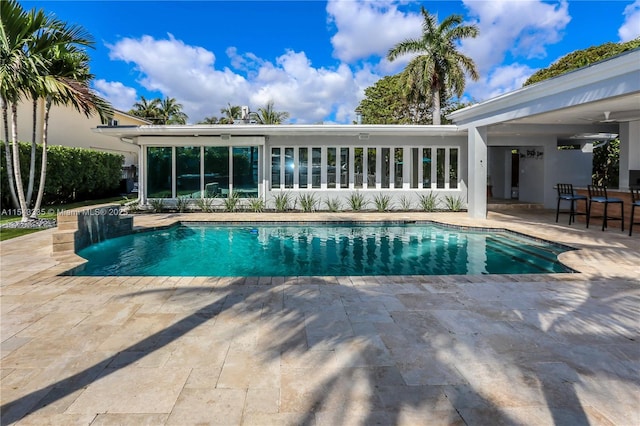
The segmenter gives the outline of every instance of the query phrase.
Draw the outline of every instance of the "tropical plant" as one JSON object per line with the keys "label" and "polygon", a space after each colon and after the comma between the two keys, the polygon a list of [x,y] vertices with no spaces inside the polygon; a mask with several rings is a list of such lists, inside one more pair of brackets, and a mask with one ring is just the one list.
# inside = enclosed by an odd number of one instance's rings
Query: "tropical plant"
{"label": "tropical plant", "polygon": [[210,213],[214,211],[214,198],[200,198],[196,199],[196,205],[201,211],[206,213]]}
{"label": "tropical plant", "polygon": [[[54,102],[72,106],[88,115],[94,111],[95,101],[99,99],[89,88],[88,80],[84,81],[66,70],[64,75],[57,74],[52,65],[52,58],[56,57],[54,51],[79,53],[81,47],[93,47],[93,41],[84,28],[74,25],[69,25],[48,15],[41,10],[25,11],[16,0],[7,0],[0,3],[0,57],[0,97],[2,101],[4,124],[8,127],[7,108],[11,109],[11,131],[12,156],[7,156],[7,167],[12,176],[11,189],[15,194],[22,213],[22,221],[28,221],[30,217],[21,172],[17,128],[17,105],[25,95],[41,97],[51,97]],[[43,154],[44,165],[40,184],[43,189],[46,177],[46,155]],[[43,127],[43,138],[46,133],[47,115]],[[107,107],[106,101],[100,100]],[[89,73],[82,70],[83,75]]]}
{"label": "tropical plant", "polygon": [[206,117],[202,120],[197,123],[198,124],[219,124],[219,120],[217,117],[213,116],[209,117]]}
{"label": "tropical plant", "polygon": [[234,191],[226,198],[224,198],[224,210],[227,212],[235,212],[238,210],[240,198],[239,194],[235,191]]}
{"label": "tropical plant", "polygon": [[284,192],[274,195],[274,200],[275,210],[278,212],[283,212],[288,210],[293,207],[289,204],[291,204],[291,194]]}
{"label": "tropical plant", "polygon": [[341,210],[342,206],[342,204],[339,198],[328,198],[325,200],[325,204],[327,208],[330,212],[337,212]]}
{"label": "tropical plant", "polygon": [[258,213],[262,213],[265,209],[265,203],[263,199],[258,197],[251,197],[253,198],[249,198],[248,202],[249,208],[252,212]]}
{"label": "tropical plant", "polygon": [[256,121],[260,124],[264,125],[271,124],[281,124],[289,118],[289,112],[281,112],[275,111],[274,106],[274,101],[270,100],[264,107],[258,108],[258,111],[256,115]]}
{"label": "tropical plant", "polygon": [[138,102],[134,103],[132,108],[129,112],[129,114],[139,117],[143,118],[155,124],[158,124],[159,117],[159,113],[158,106],[160,102],[160,99],[147,100],[143,95]]}
{"label": "tropical plant", "polygon": [[307,194],[300,194],[298,198],[299,203],[301,208],[303,212],[312,212],[316,210],[318,206],[319,202],[313,193]]}
{"label": "tropical plant", "polygon": [[154,213],[159,213],[163,211],[164,207],[164,199],[160,198],[154,198],[156,199],[151,199],[150,198],[149,203]]}
{"label": "tropical plant", "polygon": [[184,196],[178,196],[176,200],[176,208],[178,212],[183,213],[185,212],[188,206],[188,197]]}
{"label": "tropical plant", "polygon": [[462,197],[460,196],[451,196],[447,195],[446,197],[445,195],[445,208],[450,211],[454,212],[458,212],[464,209],[464,201]]}
{"label": "tropical plant", "polygon": [[157,105],[158,123],[163,125],[172,124],[186,124],[188,116],[182,111],[183,105],[177,102],[176,98],[165,97],[164,99],[160,100]]}
{"label": "tropical plant", "polygon": [[403,211],[410,211],[412,208],[412,202],[410,198],[405,195],[402,195],[399,200],[400,204],[400,209]]}
{"label": "tropical plant", "polygon": [[367,204],[367,203],[363,194],[362,194],[357,191],[351,193],[347,201],[349,206],[352,211],[359,211],[365,208]]}
{"label": "tropical plant", "polygon": [[378,212],[385,212],[389,210],[391,205],[391,198],[389,195],[383,194],[379,194],[374,197],[374,203]]}
{"label": "tropical plant", "polygon": [[430,192],[427,194],[418,194],[419,199],[419,203],[422,210],[426,212],[432,212],[437,209],[438,201],[437,196],[434,192]]}
{"label": "tropical plant", "polygon": [[388,60],[392,61],[405,54],[415,53],[419,55],[411,60],[403,72],[401,78],[402,84],[409,99],[413,101],[430,98],[433,109],[433,125],[441,125],[441,97],[444,92],[449,92],[461,97],[464,92],[465,84],[465,72],[475,81],[479,78],[474,62],[468,57],[460,53],[456,48],[457,42],[463,38],[476,37],[479,29],[474,25],[462,25],[463,17],[457,14],[451,15],[439,24],[437,15],[432,15],[422,6],[421,11],[423,17],[422,34],[421,38],[404,40],[390,49],[387,55]]}
{"label": "tropical plant", "polygon": [[235,105],[233,106],[229,103],[227,107],[220,110],[224,117],[219,119],[218,124],[233,124],[235,120],[240,118],[241,112],[241,106]]}

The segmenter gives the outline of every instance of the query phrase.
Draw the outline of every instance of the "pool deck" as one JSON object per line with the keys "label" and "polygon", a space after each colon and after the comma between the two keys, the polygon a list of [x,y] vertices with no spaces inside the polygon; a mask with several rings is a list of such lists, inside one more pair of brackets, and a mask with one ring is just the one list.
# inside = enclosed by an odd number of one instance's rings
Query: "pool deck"
{"label": "pool deck", "polygon": [[588,231],[581,222],[568,226],[564,215],[556,225],[554,212],[540,210],[489,213],[488,220],[470,220],[465,213],[251,214],[171,214],[135,216],[136,228],[163,226],[179,221],[235,221],[434,220],[450,224],[509,229],[578,248],[560,255],[561,261],[581,273],[535,275],[321,277],[81,277],[58,275],[80,263],[75,255],[52,258],[52,229],[1,242],[1,425],[192,425],[196,424],[261,425],[307,424],[312,425],[640,425],[640,225],[632,238],[615,226],[603,232],[596,221]]}

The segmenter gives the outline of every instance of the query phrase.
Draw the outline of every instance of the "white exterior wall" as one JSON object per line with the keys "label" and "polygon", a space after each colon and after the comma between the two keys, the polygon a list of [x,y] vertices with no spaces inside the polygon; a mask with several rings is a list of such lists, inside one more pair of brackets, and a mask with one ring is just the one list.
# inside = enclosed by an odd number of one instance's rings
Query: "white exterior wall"
{"label": "white exterior wall", "polygon": [[[124,156],[124,166],[138,165],[138,149],[135,145],[123,142],[116,138],[93,132],[92,129],[102,125],[100,118],[96,115],[88,117],[71,107],[53,105],[51,109],[48,125],[48,145],[58,145],[99,150]],[[30,142],[32,138],[33,119],[32,102],[22,102],[18,107],[18,140],[25,142]],[[118,120],[119,125],[140,125],[144,122],[115,111],[114,119]],[[43,102],[41,100],[37,116],[38,123],[37,127],[36,140],[40,143],[42,132],[42,124],[44,113]]]}

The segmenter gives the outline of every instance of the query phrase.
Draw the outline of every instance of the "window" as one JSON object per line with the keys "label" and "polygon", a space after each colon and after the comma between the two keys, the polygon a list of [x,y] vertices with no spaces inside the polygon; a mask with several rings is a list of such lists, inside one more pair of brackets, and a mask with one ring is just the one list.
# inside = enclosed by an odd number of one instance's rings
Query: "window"
{"label": "window", "polygon": [[205,198],[222,197],[227,197],[229,193],[229,146],[224,146],[220,147],[204,147],[204,172]]}
{"label": "window", "polygon": [[354,187],[357,189],[363,188],[364,174],[364,161],[363,159],[364,149],[360,147],[361,148],[354,148],[354,161],[353,165],[354,169]]}
{"label": "window", "polygon": [[422,162],[423,168],[423,173],[422,177],[423,181],[423,188],[431,188],[432,176],[432,148],[423,148]]}
{"label": "window", "polygon": [[327,148],[327,188],[336,188],[336,148]]}
{"label": "window", "polygon": [[147,183],[146,193],[148,198],[172,198],[172,147],[147,147],[147,175],[146,179]]}
{"label": "window", "polygon": [[377,148],[368,148],[367,153],[367,188],[376,188],[376,174],[377,152]]}
{"label": "window", "polygon": [[299,188],[308,188],[308,156],[309,150],[305,147],[303,148],[299,148],[299,165],[298,169],[299,173]]}
{"label": "window", "polygon": [[458,188],[458,148],[451,148],[449,151],[450,158],[449,163],[450,167],[449,178],[450,188]]}
{"label": "window", "polygon": [[285,177],[284,175],[285,181],[285,188],[293,188],[294,172],[295,168],[294,159],[294,153],[293,155],[294,149],[292,148],[285,148],[285,167],[284,171]]}
{"label": "window", "polygon": [[394,188],[401,189],[403,186],[403,173],[404,161],[403,157],[404,153],[404,148],[396,148],[394,158]]}
{"label": "window", "polygon": [[281,161],[281,157],[280,153],[282,148],[272,148],[271,159],[271,188],[276,189],[280,188],[280,179]]}
{"label": "window", "polygon": [[340,148],[340,188],[349,188],[350,171],[350,167],[349,148]]}
{"label": "window", "polygon": [[249,146],[247,147],[233,147],[233,176],[232,183],[234,192],[238,193],[241,198],[258,197],[258,178],[257,174],[258,160],[258,146]]}
{"label": "window", "polygon": [[381,164],[381,180],[382,188],[390,188],[391,165],[393,161],[391,157],[393,151],[389,148],[382,148],[381,159],[382,163]]}
{"label": "window", "polygon": [[436,169],[437,177],[437,188],[445,188],[445,152],[446,152],[445,148],[437,148],[436,153],[437,151],[437,165],[436,163],[437,171]]}
{"label": "window", "polygon": [[321,148],[312,148],[312,188],[320,188],[321,184]]}
{"label": "window", "polygon": [[185,196],[189,198],[200,198],[200,187],[201,181],[200,169],[201,147],[192,147],[176,147],[176,192],[177,196]]}

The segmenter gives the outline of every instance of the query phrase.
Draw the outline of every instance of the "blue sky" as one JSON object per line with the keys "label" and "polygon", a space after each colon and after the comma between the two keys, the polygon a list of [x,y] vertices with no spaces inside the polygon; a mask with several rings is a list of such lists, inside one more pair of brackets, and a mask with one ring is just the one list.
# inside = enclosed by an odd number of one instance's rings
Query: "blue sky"
{"label": "blue sky", "polygon": [[443,18],[455,12],[480,28],[480,36],[461,43],[460,50],[475,61],[481,75],[480,82],[468,82],[465,98],[481,101],[518,88],[534,72],[570,52],[607,42],[627,41],[640,35],[640,1],[539,1],[535,0],[449,1],[314,1],[23,1],[25,9],[40,8],[67,22],[83,25],[96,39],[95,49],[91,51],[94,88],[117,108],[126,111],[142,96],[149,98],[169,96],[178,99],[192,124],[206,116],[221,116],[220,109],[228,105],[249,105],[253,111],[273,100],[277,110],[291,113],[290,123],[351,123],[355,118],[354,110],[364,95],[364,90],[384,76],[399,73],[410,58],[405,56],[389,64],[385,53],[400,40],[419,37],[421,29],[420,5]]}

